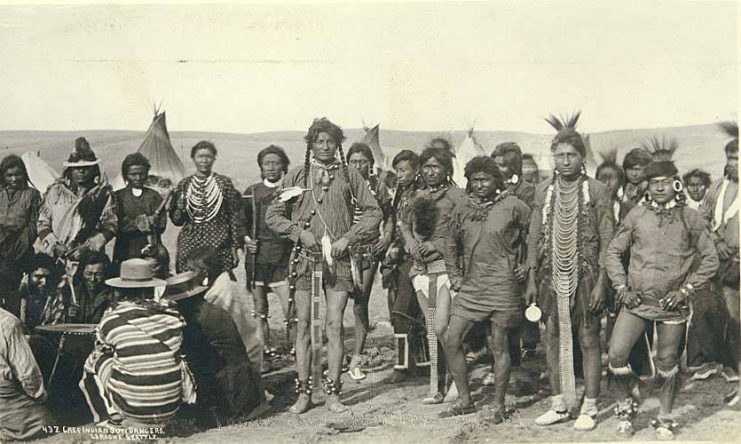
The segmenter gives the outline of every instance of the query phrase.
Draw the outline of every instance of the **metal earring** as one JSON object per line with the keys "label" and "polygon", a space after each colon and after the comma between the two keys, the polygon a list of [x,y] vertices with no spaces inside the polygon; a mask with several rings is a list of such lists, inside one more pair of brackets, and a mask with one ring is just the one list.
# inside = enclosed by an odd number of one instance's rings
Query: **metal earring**
{"label": "metal earring", "polygon": [[683,185],[681,181],[677,179],[673,183],[673,188],[676,193],[680,193],[683,189]]}

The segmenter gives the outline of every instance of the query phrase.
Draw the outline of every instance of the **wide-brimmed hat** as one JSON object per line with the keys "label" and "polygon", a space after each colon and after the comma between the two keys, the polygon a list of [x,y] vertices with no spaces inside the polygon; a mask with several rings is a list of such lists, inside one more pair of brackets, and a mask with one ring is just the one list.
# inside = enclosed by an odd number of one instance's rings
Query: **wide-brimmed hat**
{"label": "wide-brimmed hat", "polygon": [[67,161],[63,163],[64,168],[71,167],[87,167],[99,165],[99,161],[95,155],[88,142],[83,136],[75,140],[75,149],[70,155]]}
{"label": "wide-brimmed hat", "polygon": [[120,288],[152,288],[166,285],[168,283],[164,280],[155,278],[155,273],[151,261],[143,259],[136,258],[127,260],[121,263],[121,269],[119,277],[108,279],[105,283],[111,287]]}
{"label": "wide-brimmed hat", "polygon": [[198,278],[199,276],[195,271],[189,271],[180,273],[166,280],[167,286],[162,298],[167,299],[174,302],[191,297],[204,292],[208,287],[204,286]]}

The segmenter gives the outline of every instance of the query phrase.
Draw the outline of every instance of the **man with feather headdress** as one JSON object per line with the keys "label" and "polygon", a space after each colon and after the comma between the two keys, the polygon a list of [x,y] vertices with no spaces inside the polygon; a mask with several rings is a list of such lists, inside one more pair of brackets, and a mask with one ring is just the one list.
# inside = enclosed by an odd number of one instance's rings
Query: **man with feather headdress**
{"label": "man with feather headdress", "polygon": [[528,303],[538,299],[546,326],[545,339],[553,392],[551,409],[536,419],[536,424],[546,426],[571,419],[570,409],[576,406],[576,395],[573,354],[574,343],[572,331],[577,333],[583,357],[583,368],[585,384],[585,398],[574,428],[578,430],[590,430],[595,427],[598,413],[597,404],[600,389],[601,361],[599,342],[599,315],[603,308],[607,279],[604,267],[604,251],[612,237],[614,228],[608,190],[603,184],[587,176],[585,168],[586,150],[582,137],[575,129],[580,113],[576,112],[569,120],[552,117],[546,119],[558,132],[551,144],[555,166],[553,178],[537,186],[529,233],[527,261],[528,283],[525,296]]}
{"label": "man with feather headdress", "polygon": [[726,122],[719,126],[733,139],[725,145],[726,164],[723,178],[717,181],[709,188],[701,210],[706,220],[711,221],[711,236],[715,244],[720,262],[718,278],[726,313],[726,321],[725,332],[728,349],[725,355],[723,374],[728,382],[738,382],[739,350],[741,346],[739,324],[739,211],[740,201],[738,197],[738,122]]}
{"label": "man with feather headdress", "polygon": [[38,226],[38,237],[36,249],[49,255],[77,260],[84,250],[102,251],[106,244],[117,233],[118,221],[115,209],[112,189],[101,173],[98,160],[88,142],[83,136],[75,140],[75,149],[64,164],[63,177],[47,190],[41,205]]}
{"label": "man with feather headdress", "polygon": [[[705,222],[699,213],[686,206],[678,171],[671,158],[678,145],[675,140],[653,138],[649,146],[655,160],[645,169],[648,182],[646,198],[627,215],[608,248],[605,263],[617,300],[623,307],[619,314],[610,340],[608,375],[610,384],[617,392],[618,400],[615,412],[619,419],[618,432],[632,434],[633,430],[632,422],[637,412],[638,401],[629,395],[638,378],[628,362],[629,354],[650,323],[655,322],[658,336],[657,349],[657,374],[655,386],[659,391],[660,405],[658,417],[652,423],[659,438],[671,438],[677,425],[671,414],[680,380],[679,369],[680,345],[686,334],[686,323],[690,315],[689,302],[696,291],[706,285],[713,278],[718,266],[718,258]],[[627,272],[622,260],[629,251],[630,263]]]}

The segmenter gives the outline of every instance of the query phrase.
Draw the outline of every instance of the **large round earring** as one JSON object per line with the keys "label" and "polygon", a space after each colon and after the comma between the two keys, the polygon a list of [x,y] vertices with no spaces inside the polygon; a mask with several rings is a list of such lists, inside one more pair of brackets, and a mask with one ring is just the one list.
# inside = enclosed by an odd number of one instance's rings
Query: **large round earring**
{"label": "large round earring", "polygon": [[683,185],[681,181],[677,179],[673,182],[673,188],[676,193],[678,193],[682,192],[683,188]]}
{"label": "large round earring", "polygon": [[519,176],[517,174],[513,174],[510,180],[513,185],[514,185],[518,184],[519,180]]}

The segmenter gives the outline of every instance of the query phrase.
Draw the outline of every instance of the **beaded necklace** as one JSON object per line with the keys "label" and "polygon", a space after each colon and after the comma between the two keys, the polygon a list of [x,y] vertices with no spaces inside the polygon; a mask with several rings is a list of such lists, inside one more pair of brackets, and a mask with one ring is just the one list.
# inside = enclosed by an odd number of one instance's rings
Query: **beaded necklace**
{"label": "beaded necklace", "polygon": [[560,175],[554,178],[546,193],[546,204],[543,210],[543,216],[546,240],[549,249],[551,281],[556,296],[559,332],[559,375],[561,391],[568,405],[575,405],[576,395],[573,360],[573,348],[570,301],[575,296],[582,270],[582,261],[580,235],[583,229],[582,213],[589,200],[589,188],[587,178],[583,175],[576,180],[567,182]]}
{"label": "beaded necklace", "polygon": [[196,175],[192,176],[186,194],[186,211],[195,224],[211,221],[218,214],[223,201],[223,193],[215,178],[215,174],[210,174],[207,178],[202,178]]}

